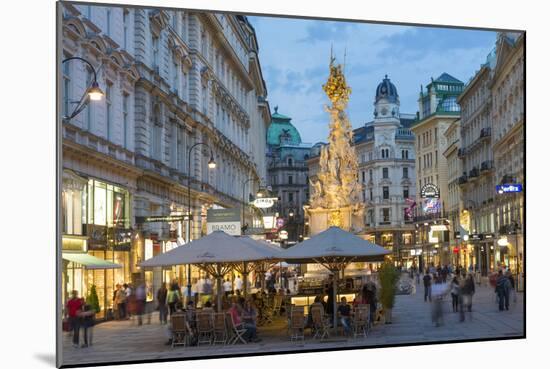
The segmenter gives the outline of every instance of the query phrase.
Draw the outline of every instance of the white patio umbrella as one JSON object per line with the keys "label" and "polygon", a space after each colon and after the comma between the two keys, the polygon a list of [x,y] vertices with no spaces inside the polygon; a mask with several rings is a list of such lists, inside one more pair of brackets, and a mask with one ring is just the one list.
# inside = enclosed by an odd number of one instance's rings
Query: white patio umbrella
{"label": "white patio umbrella", "polygon": [[382,247],[372,243],[357,236],[338,227],[333,226],[318,234],[283,251],[281,257],[288,262],[293,263],[319,263],[334,274],[333,281],[333,319],[334,327],[337,327],[336,314],[337,277],[339,271],[344,270],[351,262],[372,261],[383,261],[385,256],[391,252]]}
{"label": "white patio umbrella", "polygon": [[140,266],[145,267],[153,267],[192,264],[196,265],[201,269],[215,277],[217,281],[218,297],[218,309],[221,309],[221,304],[222,284],[221,279],[233,268],[244,261],[256,261],[263,260],[271,255],[273,252],[262,247],[255,241],[249,242],[239,237],[233,237],[222,231],[215,231],[208,235],[182,246],[177,247],[165,253],[156,256],[141,263]]}
{"label": "white patio umbrella", "polygon": [[[281,248],[263,240],[257,240],[253,239],[248,236],[241,236],[242,240],[260,248],[265,255],[265,259],[255,261],[251,263],[248,261],[244,261],[241,263],[235,265],[235,269],[245,276],[253,270],[260,273],[262,275],[261,284],[262,291],[265,291],[265,274],[269,268],[281,260],[281,254],[282,250]],[[244,279],[245,285],[245,295],[247,291],[247,278]]]}

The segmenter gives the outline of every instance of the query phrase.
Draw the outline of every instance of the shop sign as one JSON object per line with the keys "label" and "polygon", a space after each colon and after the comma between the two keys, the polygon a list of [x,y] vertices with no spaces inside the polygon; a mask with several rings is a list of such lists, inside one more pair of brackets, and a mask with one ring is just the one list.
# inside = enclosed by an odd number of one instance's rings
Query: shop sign
{"label": "shop sign", "polygon": [[504,185],[497,185],[496,188],[497,193],[501,194],[504,193],[515,193],[522,192],[522,184],[506,184]]}
{"label": "shop sign", "polygon": [[260,208],[268,208],[272,207],[277,199],[278,198],[256,198],[252,203],[255,207]]}
{"label": "shop sign", "polygon": [[174,222],[183,221],[187,219],[187,216],[183,215],[170,215],[166,216],[151,216],[145,217],[137,216],[135,217],[136,223],[140,224],[143,223],[164,222]]}
{"label": "shop sign", "polygon": [[460,231],[456,231],[455,233],[454,231],[454,238],[457,239],[461,239],[461,233]]}
{"label": "shop sign", "polygon": [[77,251],[86,252],[87,250],[87,238],[85,237],[73,236],[63,236],[62,239],[62,250],[65,251]]}
{"label": "shop sign", "polygon": [[492,234],[483,234],[483,239],[493,239],[494,237],[494,235]]}
{"label": "shop sign", "polygon": [[478,241],[482,239],[482,235],[480,234],[471,234],[470,237],[471,240],[474,241]]}
{"label": "shop sign", "polygon": [[428,234],[428,239],[429,243],[437,243],[439,242],[439,238],[436,236],[434,236],[432,231],[431,230]]}
{"label": "shop sign", "polygon": [[277,228],[280,228],[284,226],[284,218],[279,217],[278,219],[277,217],[277,224],[276,222]]}
{"label": "shop sign", "polygon": [[215,231],[222,231],[230,235],[241,235],[241,227],[240,210],[236,208],[229,209],[208,209],[207,214],[207,235]]}
{"label": "shop sign", "polygon": [[421,198],[438,198],[440,197],[440,193],[439,189],[436,185],[429,183],[423,186],[421,190]]}
{"label": "shop sign", "polygon": [[449,228],[445,225],[440,224],[438,225],[432,225],[430,228],[432,232],[435,231],[447,231],[448,229]]}
{"label": "shop sign", "polygon": [[455,246],[453,249],[453,253],[456,254],[458,254],[460,250],[459,247]]}
{"label": "shop sign", "polygon": [[96,249],[104,249],[107,245],[107,231],[106,227],[102,226],[93,225],[87,224],[87,233],[89,236],[89,249],[93,250]]}
{"label": "shop sign", "polygon": [[283,240],[288,239],[288,232],[284,230],[283,230],[279,232],[279,238]]}
{"label": "shop sign", "polygon": [[271,229],[275,228],[276,223],[276,219],[275,216],[270,215],[268,216],[264,216],[263,219],[264,229]]}

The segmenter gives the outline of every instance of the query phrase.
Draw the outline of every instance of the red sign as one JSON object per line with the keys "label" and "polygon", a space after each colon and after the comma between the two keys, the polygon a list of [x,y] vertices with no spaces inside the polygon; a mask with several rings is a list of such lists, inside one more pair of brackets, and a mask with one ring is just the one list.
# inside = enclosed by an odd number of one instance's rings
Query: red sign
{"label": "red sign", "polygon": [[456,245],[453,249],[453,253],[457,254],[458,252],[459,254],[459,247],[456,247]]}

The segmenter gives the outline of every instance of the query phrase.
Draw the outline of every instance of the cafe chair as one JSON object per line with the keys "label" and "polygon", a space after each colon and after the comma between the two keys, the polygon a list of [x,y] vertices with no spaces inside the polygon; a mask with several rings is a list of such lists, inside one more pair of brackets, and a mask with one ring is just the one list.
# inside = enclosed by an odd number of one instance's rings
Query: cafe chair
{"label": "cafe chair", "polygon": [[246,331],[242,324],[236,325],[231,314],[230,313],[226,313],[226,317],[228,324],[230,328],[231,336],[228,340],[228,344],[235,344],[239,341],[245,344],[247,343],[243,336]]}
{"label": "cafe chair", "polygon": [[187,328],[185,319],[185,315],[181,314],[172,314],[171,318],[172,332],[172,347],[179,345],[183,345],[183,346],[187,345]]}
{"label": "cafe chair", "polygon": [[199,347],[201,343],[205,343],[211,345],[212,343],[214,329],[213,324],[212,312],[198,312],[197,315],[197,329],[198,339],[197,344]]}
{"label": "cafe chair", "polygon": [[305,338],[304,335],[305,328],[304,311],[304,306],[296,306],[291,310],[290,317],[290,324],[289,328],[290,334],[290,341],[296,341],[300,340],[303,342]]}
{"label": "cafe chair", "polygon": [[228,337],[227,327],[225,319],[225,313],[214,313],[213,318],[213,344],[219,343],[226,344]]}
{"label": "cafe chair", "polygon": [[323,308],[320,304],[319,306],[311,306],[311,312],[312,322],[313,326],[312,329],[314,333],[313,339],[322,339],[330,337],[329,330],[330,324],[329,319],[324,314]]}

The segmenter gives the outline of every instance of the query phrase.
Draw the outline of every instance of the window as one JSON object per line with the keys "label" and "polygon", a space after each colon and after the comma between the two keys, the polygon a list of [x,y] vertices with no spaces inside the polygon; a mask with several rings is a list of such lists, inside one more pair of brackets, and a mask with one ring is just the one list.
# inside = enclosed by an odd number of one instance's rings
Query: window
{"label": "window", "polygon": [[124,148],[128,148],[128,104],[129,96],[126,92],[123,95],[123,102],[122,106],[123,116],[123,143]]}
{"label": "window", "polygon": [[294,194],[291,192],[289,192],[288,195],[288,200],[289,202],[293,202],[294,200]]}
{"label": "window", "polygon": [[181,15],[181,28],[180,35],[183,41],[184,39],[185,41],[185,33],[186,27],[185,19],[185,15],[183,12]]}
{"label": "window", "polygon": [[383,178],[385,179],[389,178],[389,172],[388,168],[384,168],[382,169],[383,171]]}
{"label": "window", "polygon": [[408,150],[402,150],[402,159],[408,159]]}
{"label": "window", "polygon": [[382,210],[383,222],[389,222],[390,220],[390,209],[388,208],[383,208]]}
{"label": "window", "polygon": [[288,166],[293,166],[293,160],[292,158],[288,158],[287,162],[288,164]]}
{"label": "window", "polygon": [[123,47],[126,51],[128,49],[128,45],[129,23],[129,11],[126,9],[124,9],[123,12],[123,33],[124,31],[123,40]]}
{"label": "window", "polygon": [[161,120],[160,109],[157,104],[154,108],[152,127],[152,133],[151,138],[152,142],[151,149],[151,155],[153,159],[160,160],[161,158],[161,147],[162,131]]}
{"label": "window", "polygon": [[[94,108],[94,104],[92,104],[89,100],[88,103],[86,107],[85,124],[85,128],[86,130],[90,130],[92,125],[93,114],[92,109]],[[90,67],[86,65],[86,86],[88,87],[92,85],[93,79],[93,73]]]}
{"label": "window", "polygon": [[409,187],[404,187],[403,190],[403,198],[405,199],[409,198]]}
{"label": "window", "polygon": [[152,39],[152,58],[153,58],[152,62],[153,68],[159,67],[158,66],[158,58],[159,46],[158,44],[159,38],[155,36],[153,36]]}
{"label": "window", "polygon": [[421,163],[421,159],[419,156],[418,161],[418,170],[420,171],[422,168]]}
{"label": "window", "polygon": [[112,87],[112,83],[108,81],[107,84],[105,97],[106,107],[106,117],[107,129],[106,127],[107,133],[107,139],[110,140],[112,139]]}
{"label": "window", "polygon": [[288,176],[288,184],[293,184],[293,176]]}
{"label": "window", "polygon": [[408,178],[408,168],[404,167],[406,168],[403,168],[403,178]]}
{"label": "window", "polygon": [[362,171],[362,181],[364,184],[366,176],[365,175],[365,171]]}
{"label": "window", "polygon": [[203,28],[202,30],[201,28],[201,51],[204,57],[206,58],[207,56],[207,46],[206,37],[206,33]]}
{"label": "window", "polygon": [[202,91],[202,102],[203,112],[206,116],[208,112],[207,99],[207,87],[203,86]]}
{"label": "window", "polygon": [[438,152],[436,149],[435,154],[435,166],[439,165],[438,164]]}
{"label": "window", "polygon": [[174,58],[173,63],[172,85],[173,90],[177,91],[176,95],[177,93],[178,97],[180,93],[178,90],[179,84],[179,77],[178,73],[179,67],[176,60],[176,56],[174,53],[173,58]]}
{"label": "window", "polygon": [[389,158],[389,149],[382,149],[381,154],[382,154],[382,158]]}
{"label": "window", "polygon": [[369,181],[373,181],[373,170],[371,169],[369,169]]}
{"label": "window", "polygon": [[383,199],[387,200],[388,198],[389,200],[389,187],[387,186],[383,186]]}
{"label": "window", "polygon": [[371,188],[369,191],[369,195],[370,201],[373,201],[373,192]]}
{"label": "window", "polygon": [[[70,61],[63,63],[63,109],[62,107],[64,117],[68,117],[70,113],[70,106],[71,84],[71,72],[70,65],[71,61]],[[65,54],[64,57],[67,58],[71,56]]]}
{"label": "window", "polygon": [[369,161],[372,161],[373,159],[373,153],[371,152],[369,152]]}
{"label": "window", "polygon": [[109,36],[111,36],[111,9],[109,8],[107,8],[106,13],[106,34]]}

